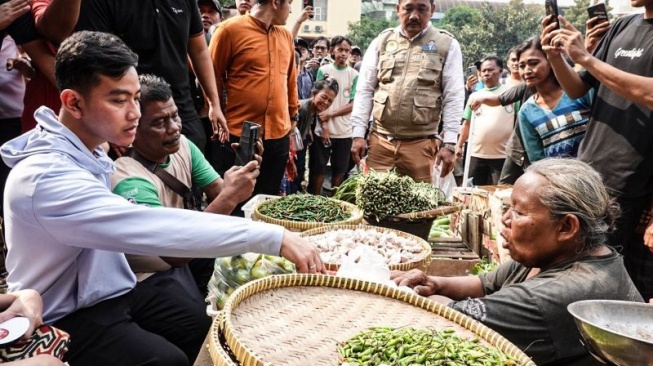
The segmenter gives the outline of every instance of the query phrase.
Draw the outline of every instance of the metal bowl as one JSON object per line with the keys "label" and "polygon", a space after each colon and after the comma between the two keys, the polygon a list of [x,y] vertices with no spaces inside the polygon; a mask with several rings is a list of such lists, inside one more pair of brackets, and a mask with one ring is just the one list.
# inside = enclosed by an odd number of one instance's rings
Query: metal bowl
{"label": "metal bowl", "polygon": [[627,366],[653,365],[653,305],[634,302],[607,300],[587,300],[571,303],[568,307],[568,311],[574,316],[577,327],[585,341],[585,345],[594,356],[604,363]]}

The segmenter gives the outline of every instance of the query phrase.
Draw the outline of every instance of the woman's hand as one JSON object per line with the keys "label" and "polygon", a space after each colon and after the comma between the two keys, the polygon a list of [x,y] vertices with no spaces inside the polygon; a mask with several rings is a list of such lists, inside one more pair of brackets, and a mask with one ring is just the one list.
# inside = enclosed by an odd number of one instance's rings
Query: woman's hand
{"label": "woman's hand", "polygon": [[323,124],[322,127],[321,135],[321,139],[324,145],[326,146],[330,146],[331,143],[330,138],[330,133],[326,124]]}
{"label": "woman's hand", "polygon": [[550,23],[551,19],[554,15],[548,15],[541,21],[542,31],[540,37],[540,41],[544,52],[549,59],[557,57],[560,57],[562,53],[560,48],[555,45],[553,39],[558,32],[557,27],[557,23]]}
{"label": "woman's hand", "polygon": [[435,295],[438,290],[438,286],[432,277],[430,277],[423,272],[417,269],[414,269],[407,272],[395,271],[391,271],[391,279],[399,286],[406,286],[411,288],[418,294],[422,296],[428,296]]}
{"label": "woman's hand", "polygon": [[318,118],[322,124],[327,123],[332,117],[332,116],[329,112],[325,111],[322,112],[318,114]]}

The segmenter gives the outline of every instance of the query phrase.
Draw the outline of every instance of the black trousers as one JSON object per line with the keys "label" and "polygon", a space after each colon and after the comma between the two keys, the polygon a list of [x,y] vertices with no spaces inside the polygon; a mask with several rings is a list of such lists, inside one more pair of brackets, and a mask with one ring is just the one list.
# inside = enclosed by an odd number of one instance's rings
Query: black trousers
{"label": "black trousers", "polygon": [[617,221],[617,230],[610,235],[609,240],[610,245],[622,254],[624,258],[624,264],[631,278],[645,301],[653,298],[653,254],[644,243],[644,232],[653,212],[651,212],[651,202],[653,197],[648,196],[635,200],[617,199],[622,211],[622,215]]}
{"label": "black trousers", "polygon": [[210,328],[211,320],[206,314],[205,306],[190,298],[187,292],[172,279],[162,279],[158,281],[138,283],[133,290],[126,294],[77,311],[57,321],[53,325],[69,333],[71,337],[71,346],[64,360],[75,366],[137,366],[185,366],[192,365]]}
{"label": "black trousers", "polygon": [[492,159],[478,158],[472,156],[470,160],[469,173],[469,177],[474,179],[473,180],[474,185],[495,185],[498,183],[505,159]]}
{"label": "black trousers", "polygon": [[500,176],[499,180],[499,184],[505,184],[514,185],[517,179],[523,175],[524,173],[525,166],[517,164],[514,160],[507,156],[503,165]]}
{"label": "black trousers", "polygon": [[[275,195],[279,195],[282,179],[289,156],[289,134],[284,137],[279,139],[273,139],[263,140],[264,151],[260,168],[260,174],[257,180],[254,190],[253,195],[262,194]],[[235,152],[231,147],[231,143],[239,142],[239,137],[231,135],[228,142],[221,145],[219,149],[215,167],[217,172],[222,176],[230,168],[235,165]],[[246,200],[235,208],[232,215],[237,216],[243,216],[244,214],[241,209]]]}

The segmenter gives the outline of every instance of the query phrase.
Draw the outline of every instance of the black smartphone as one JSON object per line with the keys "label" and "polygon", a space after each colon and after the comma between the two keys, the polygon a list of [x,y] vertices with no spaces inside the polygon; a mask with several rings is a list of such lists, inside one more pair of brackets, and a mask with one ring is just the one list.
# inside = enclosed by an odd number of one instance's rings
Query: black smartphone
{"label": "black smartphone", "polygon": [[243,166],[253,159],[256,152],[256,143],[258,139],[261,126],[260,125],[246,120],[243,125],[238,148],[236,154],[235,164],[239,166]]}
{"label": "black smartphone", "polygon": [[545,7],[546,15],[552,15],[552,17],[548,24],[556,23],[557,24],[555,29],[559,29],[560,27],[558,21],[559,11],[557,3],[557,0],[545,0]]}
{"label": "black smartphone", "polygon": [[606,7],[607,6],[603,3],[598,3],[587,8],[588,15],[590,19],[597,17],[600,21],[609,19]]}
{"label": "black smartphone", "polygon": [[[302,9],[303,9],[309,6],[314,8],[314,0],[303,0],[303,5]],[[308,15],[310,16],[308,17],[312,19],[313,17],[312,15]]]}

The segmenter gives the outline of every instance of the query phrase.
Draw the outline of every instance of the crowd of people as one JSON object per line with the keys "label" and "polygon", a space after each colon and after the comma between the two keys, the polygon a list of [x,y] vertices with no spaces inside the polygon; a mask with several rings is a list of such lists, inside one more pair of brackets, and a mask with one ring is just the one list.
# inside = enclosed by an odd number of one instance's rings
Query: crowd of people
{"label": "crowd of people", "polygon": [[[381,32],[364,51],[343,35],[309,41],[296,37],[303,23],[315,15],[311,6],[304,7],[295,24],[286,25],[292,0],[237,0],[235,9],[224,8],[218,0],[170,0],[158,3],[124,0],[0,0],[0,62],[7,67],[0,72],[1,177],[8,254],[6,260],[10,298],[18,301],[29,288],[44,298],[42,307],[14,312],[29,317],[33,328],[43,321],[70,334],[72,342],[64,360],[74,365],[191,365],[211,324],[203,304],[214,258],[250,252],[284,256],[295,263],[299,272],[323,273],[319,252],[307,241],[280,227],[239,218],[242,204],[255,194],[326,193],[324,188],[337,187],[358,164],[379,171],[394,170],[419,182],[430,182],[465,169],[475,184],[513,184],[512,205],[503,216],[505,243],[513,259],[488,275],[459,278],[430,277],[419,271],[393,274],[395,281],[484,322],[520,347],[539,364],[586,365],[593,361],[581,345],[566,305],[581,299],[616,299],[634,301],[653,298],[653,74],[653,0],[631,0],[646,11],[610,22],[588,19],[586,38],[562,17],[542,19],[540,34],[517,45],[506,55],[489,55],[465,71],[461,47],[454,35],[433,26],[434,0],[398,0],[398,26]],[[245,120],[261,126],[254,159],[239,167],[236,154]]]}

